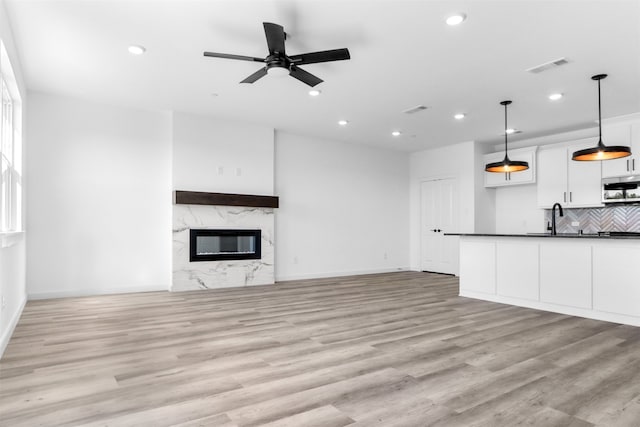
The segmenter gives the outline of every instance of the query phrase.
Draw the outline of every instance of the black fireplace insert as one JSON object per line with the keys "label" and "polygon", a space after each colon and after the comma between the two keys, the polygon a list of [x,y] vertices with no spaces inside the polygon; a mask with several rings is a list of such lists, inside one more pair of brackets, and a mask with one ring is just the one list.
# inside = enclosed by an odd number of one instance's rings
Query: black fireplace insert
{"label": "black fireplace insert", "polygon": [[190,229],[190,262],[207,261],[261,259],[261,230],[233,229]]}

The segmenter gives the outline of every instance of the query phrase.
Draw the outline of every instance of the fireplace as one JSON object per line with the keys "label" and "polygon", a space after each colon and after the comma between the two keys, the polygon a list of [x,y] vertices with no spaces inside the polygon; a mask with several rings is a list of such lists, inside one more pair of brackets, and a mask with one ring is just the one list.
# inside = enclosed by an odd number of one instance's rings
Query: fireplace
{"label": "fireplace", "polygon": [[274,196],[180,191],[176,190],[174,194],[174,204],[172,212],[172,291],[184,291],[273,284],[275,280],[274,259],[275,209],[278,205],[278,197]]}
{"label": "fireplace", "polygon": [[239,229],[190,229],[190,262],[209,261],[234,260],[261,259],[261,230]]}

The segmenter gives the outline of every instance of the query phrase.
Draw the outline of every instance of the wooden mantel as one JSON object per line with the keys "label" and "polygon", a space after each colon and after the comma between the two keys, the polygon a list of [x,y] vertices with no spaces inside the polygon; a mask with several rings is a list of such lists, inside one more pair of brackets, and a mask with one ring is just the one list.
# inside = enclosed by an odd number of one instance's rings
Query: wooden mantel
{"label": "wooden mantel", "polygon": [[279,198],[275,196],[254,195],[222,193],[199,192],[187,191],[174,191],[174,204],[181,204],[211,205],[228,206],[260,207],[265,208],[279,208]]}

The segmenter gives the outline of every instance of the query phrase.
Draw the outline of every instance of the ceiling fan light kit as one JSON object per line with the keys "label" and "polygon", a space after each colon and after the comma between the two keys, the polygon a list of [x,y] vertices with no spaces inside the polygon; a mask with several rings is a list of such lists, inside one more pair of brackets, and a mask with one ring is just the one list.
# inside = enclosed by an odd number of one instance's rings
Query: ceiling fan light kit
{"label": "ceiling fan light kit", "polygon": [[507,146],[508,142],[507,121],[507,106],[513,102],[509,100],[506,100],[499,103],[504,106],[505,114],[505,134],[504,132],[505,140],[505,156],[502,161],[486,164],[485,171],[495,173],[506,173],[523,171],[529,169],[529,165],[527,161],[510,160],[508,156]]}
{"label": "ceiling fan light kit", "polygon": [[268,74],[273,75],[289,75],[313,88],[324,80],[298,67],[301,65],[313,64],[317,63],[344,60],[350,59],[350,52],[345,48],[300,54],[288,56],[285,49],[286,34],[283,27],[277,24],[265,22],[263,23],[269,54],[266,58],[260,58],[229,54],[210,52],[204,52],[204,56],[248,61],[264,63],[266,65],[240,82],[243,83],[253,83]]}
{"label": "ceiling fan light kit", "polygon": [[597,81],[598,85],[598,115],[599,137],[598,144],[594,147],[577,151],[573,153],[572,160],[577,161],[592,161],[616,159],[626,157],[631,155],[630,147],[626,146],[606,146],[602,141],[601,97],[600,84],[601,80],[607,77],[607,74],[599,74],[591,77],[591,79]]}

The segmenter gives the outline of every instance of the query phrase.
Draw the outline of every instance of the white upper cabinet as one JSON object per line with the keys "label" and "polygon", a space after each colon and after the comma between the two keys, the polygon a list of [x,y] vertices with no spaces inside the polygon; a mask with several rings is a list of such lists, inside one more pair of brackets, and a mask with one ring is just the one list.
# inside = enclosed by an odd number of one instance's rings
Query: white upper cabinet
{"label": "white upper cabinet", "polygon": [[[530,184],[536,182],[536,154],[537,147],[530,147],[526,148],[518,149],[508,151],[510,160],[527,161],[530,168],[524,171],[508,173],[502,173],[484,172],[484,187],[494,187],[523,184]],[[489,163],[498,162],[504,160],[504,151],[502,152],[487,154],[483,158],[484,162],[483,166]]]}
{"label": "white upper cabinet", "polygon": [[542,208],[551,208],[554,203],[558,202],[567,207],[593,207],[602,206],[601,199],[601,162],[579,162],[571,160],[573,152],[578,150],[595,146],[598,138],[589,138],[580,141],[573,145],[546,149],[541,149],[538,153],[538,173],[537,182],[538,206]]}
{"label": "white upper cabinet", "polygon": [[605,161],[602,162],[602,178],[616,177],[620,177],[629,175],[640,174],[640,123],[628,124],[607,125],[603,125],[603,143],[606,145],[622,145],[631,147],[632,155],[624,158]]}
{"label": "white upper cabinet", "polygon": [[598,138],[588,138],[586,142],[575,145],[568,148],[568,176],[567,197],[566,202],[568,207],[592,207],[603,206],[602,201],[601,164],[601,161],[575,161],[571,160],[573,152],[587,148],[593,147],[597,144]]}
{"label": "white upper cabinet", "polygon": [[543,149],[538,152],[538,180],[537,185],[538,205],[543,208],[550,207],[557,202],[563,203],[566,196],[567,182],[567,147],[561,147],[562,148]]}

